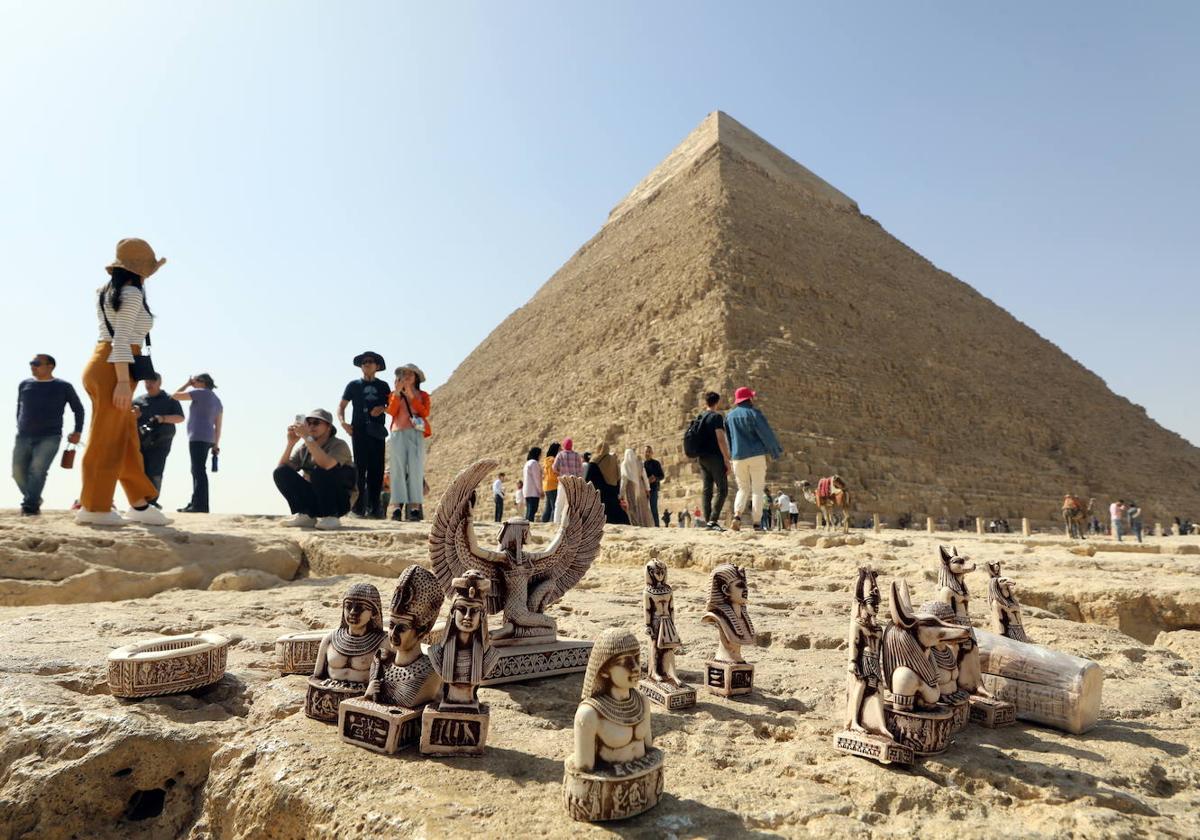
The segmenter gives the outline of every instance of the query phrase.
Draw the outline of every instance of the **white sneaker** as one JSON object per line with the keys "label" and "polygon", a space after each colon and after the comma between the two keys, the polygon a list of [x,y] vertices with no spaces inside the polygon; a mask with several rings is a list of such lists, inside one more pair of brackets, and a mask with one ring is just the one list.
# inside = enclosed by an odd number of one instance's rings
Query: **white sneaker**
{"label": "white sneaker", "polygon": [[171,521],[162,511],[152,506],[148,506],[143,510],[139,510],[132,508],[128,509],[124,515],[125,521],[139,524],[155,526],[161,526],[169,524]]}
{"label": "white sneaker", "polygon": [[293,527],[308,528],[313,527],[316,523],[316,519],[306,514],[298,513],[291,517],[280,522],[280,525],[287,527]]}
{"label": "white sneaker", "polygon": [[126,521],[117,511],[94,512],[81,508],[75,514],[75,524],[112,527],[120,527],[126,525]]}
{"label": "white sneaker", "polygon": [[340,518],[329,516],[319,518],[315,524],[315,529],[328,531],[339,530],[341,526]]}

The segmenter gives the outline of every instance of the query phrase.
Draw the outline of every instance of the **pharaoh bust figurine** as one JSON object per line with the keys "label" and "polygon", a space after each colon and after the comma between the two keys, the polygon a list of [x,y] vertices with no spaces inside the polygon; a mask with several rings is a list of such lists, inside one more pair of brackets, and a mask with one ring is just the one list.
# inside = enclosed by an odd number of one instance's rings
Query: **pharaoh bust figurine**
{"label": "pharaoh bust figurine", "polygon": [[639,642],[633,634],[617,628],[602,631],[591,652],[584,678],[580,704],[574,718],[574,751],[565,763],[564,797],[568,810],[574,819],[595,821],[630,817],[656,805],[662,790],[662,752],[653,747],[649,705],[637,690],[641,671]]}
{"label": "pharaoh bust figurine", "polygon": [[453,579],[452,596],[444,641],[429,647],[429,657],[435,670],[444,682],[439,710],[480,710],[477,694],[479,684],[492,665],[496,655],[490,644],[487,619],[486,600],[490,591],[490,581],[481,571],[469,570],[463,576]]}
{"label": "pharaoh bust figurine", "polygon": [[435,576],[423,567],[414,565],[407,568],[401,575],[394,591],[390,609],[390,630],[387,638],[377,653],[365,695],[367,699],[387,705],[414,708],[434,700],[440,692],[442,680],[429,658],[421,650],[420,642],[435,623],[444,600],[443,594]]}
{"label": "pharaoh bust figurine", "polygon": [[992,630],[997,634],[1017,641],[1029,643],[1031,641],[1024,631],[1021,606],[1015,594],[1016,584],[1009,578],[1001,575],[1001,565],[999,561],[986,563],[989,575],[988,601],[992,615]]}
{"label": "pharaoh bust figurine", "polygon": [[709,597],[706,607],[708,611],[701,619],[702,623],[716,626],[719,634],[718,648],[715,658],[719,662],[745,663],[741,650],[742,645],[755,645],[755,631],[747,611],[748,588],[744,569],[732,564],[721,564],[714,569],[711,576]]}
{"label": "pharaoh bust figurine", "polygon": [[385,638],[381,617],[381,599],[377,588],[370,584],[354,584],[343,597],[341,622],[338,629],[328,634],[320,643],[314,668],[309,682],[304,711],[309,717],[327,722],[336,722],[341,700],[362,695],[369,678],[375,654]]}

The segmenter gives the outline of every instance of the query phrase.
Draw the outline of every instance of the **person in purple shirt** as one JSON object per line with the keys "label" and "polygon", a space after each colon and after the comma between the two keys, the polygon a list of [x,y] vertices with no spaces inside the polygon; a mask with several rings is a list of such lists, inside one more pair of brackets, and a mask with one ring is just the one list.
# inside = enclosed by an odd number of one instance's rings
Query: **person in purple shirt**
{"label": "person in purple shirt", "polygon": [[191,502],[177,511],[185,513],[209,513],[209,487],[207,471],[207,460],[210,450],[215,459],[218,454],[223,418],[223,406],[221,400],[212,392],[216,387],[212,377],[206,372],[192,377],[171,397],[176,400],[191,402],[187,423],[193,488]]}
{"label": "person in purple shirt", "polygon": [[71,444],[79,444],[84,421],[84,408],[72,385],[53,376],[57,361],[49,354],[37,354],[29,363],[33,377],[21,382],[18,389],[17,412],[17,433],[13,455],[12,475],[22,495],[21,514],[27,516],[39,515],[42,502],[41,494],[51,465],[61,443],[64,408],[69,405],[74,415],[74,430],[67,436]]}

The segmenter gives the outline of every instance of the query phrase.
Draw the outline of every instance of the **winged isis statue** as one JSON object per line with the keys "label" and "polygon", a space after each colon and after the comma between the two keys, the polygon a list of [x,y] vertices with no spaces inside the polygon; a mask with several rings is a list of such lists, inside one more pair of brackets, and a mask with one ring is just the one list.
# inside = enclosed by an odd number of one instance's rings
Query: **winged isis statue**
{"label": "winged isis statue", "polygon": [[528,551],[524,547],[529,535],[529,522],[521,517],[507,520],[501,528],[496,551],[481,547],[474,536],[473,521],[477,485],[499,467],[495,460],[480,460],[463,469],[448,486],[439,504],[430,533],[430,551],[433,569],[443,590],[449,594],[454,579],[473,569],[481,570],[493,582],[486,603],[488,614],[503,613],[503,626],[490,633],[494,645],[533,644],[556,638],[556,621],[543,613],[546,608],[560,600],[585,574],[598,553],[606,517],[598,490],[578,477],[564,476],[559,479],[558,504],[566,504],[559,531],[544,551]]}

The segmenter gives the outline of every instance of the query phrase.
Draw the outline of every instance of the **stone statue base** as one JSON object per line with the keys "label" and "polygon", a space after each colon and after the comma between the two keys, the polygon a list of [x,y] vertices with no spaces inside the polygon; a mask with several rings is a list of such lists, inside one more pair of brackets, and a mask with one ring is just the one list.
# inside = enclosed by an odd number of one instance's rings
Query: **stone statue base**
{"label": "stone statue base", "polygon": [[[528,639],[504,639],[491,642],[491,649],[498,655],[495,661],[479,685],[488,686],[567,674],[584,672],[593,645],[592,641],[564,638],[543,637]],[[437,627],[429,636],[436,638],[439,632]],[[428,647],[423,645],[422,649],[428,654]]]}
{"label": "stone statue base", "polygon": [[988,728],[999,728],[1015,724],[1016,716],[1016,708],[1013,703],[980,696],[972,696],[969,701],[970,705],[970,720]]}
{"label": "stone statue base", "polygon": [[277,638],[275,644],[275,650],[278,667],[282,675],[297,674],[311,675],[315,667],[321,640],[328,635],[329,630],[319,630],[286,634]]}
{"label": "stone statue base", "polygon": [[421,728],[421,710],[381,704],[359,697],[342,700],[338,708],[338,727],[342,740],[380,753],[393,754],[404,748],[419,744]]}
{"label": "stone statue base", "polygon": [[939,708],[944,708],[952,712],[951,734],[965,730],[970,721],[971,714],[968,696],[951,700],[943,699],[938,702]]}
{"label": "stone statue base", "polygon": [[479,712],[435,709],[432,705],[426,706],[422,714],[419,750],[422,754],[451,756],[482,755],[486,744],[489,720],[489,706],[481,703]]}
{"label": "stone statue base", "polygon": [[201,632],[159,638],[135,643],[115,649],[107,655],[109,690],[113,697],[134,698],[166,695],[191,691],[216,683],[224,676],[230,639],[215,633]]}
{"label": "stone statue base", "polygon": [[667,710],[678,710],[696,705],[696,690],[688,685],[678,686],[671,683],[644,678],[638,682],[638,690],[650,701]]}
{"label": "stone statue base", "polygon": [[754,665],[747,663],[737,663],[709,660],[706,664],[706,686],[711,693],[726,697],[750,694],[753,689],[753,681]]}
{"label": "stone statue base", "polygon": [[574,820],[594,822],[628,818],[643,813],[656,805],[663,791],[664,779],[664,753],[656,748],[650,748],[642,758],[618,765],[586,771],[575,769],[572,757],[565,760],[563,790],[564,803],[569,814]]}
{"label": "stone statue base", "polygon": [[366,683],[339,683],[335,681],[335,685],[324,685],[325,679],[309,677],[304,710],[307,717],[327,723],[337,723],[339,704],[344,700],[362,696],[366,689]]}
{"label": "stone statue base", "polygon": [[944,752],[948,746],[953,732],[952,728],[954,712],[947,707],[929,711],[902,711],[885,707],[885,721],[889,731],[900,745],[910,748],[916,755],[931,755]]}
{"label": "stone statue base", "polygon": [[834,735],[833,744],[838,751],[871,759],[883,764],[897,763],[902,764],[913,764],[916,757],[912,748],[880,735],[851,730],[845,730]]}

